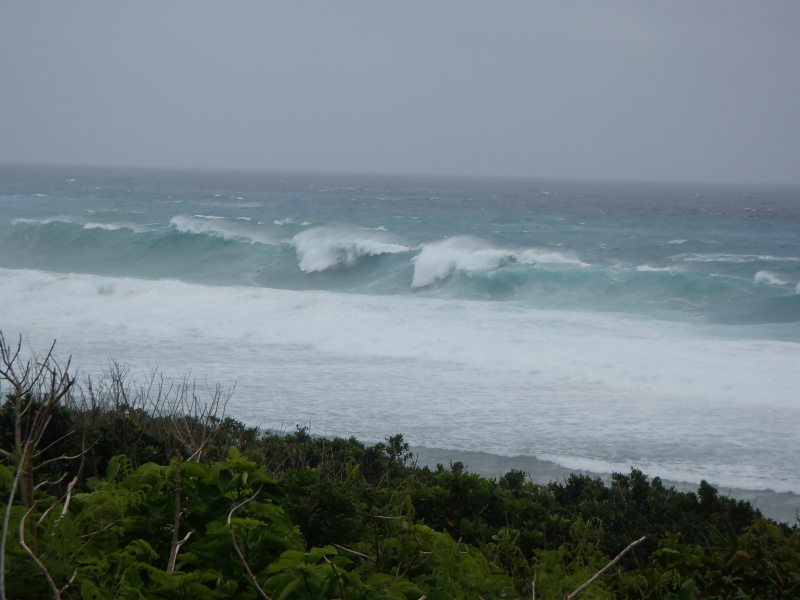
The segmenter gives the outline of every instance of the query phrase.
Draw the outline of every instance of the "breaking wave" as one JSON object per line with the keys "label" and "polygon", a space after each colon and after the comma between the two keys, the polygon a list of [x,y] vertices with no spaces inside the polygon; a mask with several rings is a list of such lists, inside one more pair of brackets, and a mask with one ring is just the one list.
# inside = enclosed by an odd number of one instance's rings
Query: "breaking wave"
{"label": "breaking wave", "polygon": [[782,280],[772,273],[765,271],[758,271],[754,277],[754,282],[770,285],[777,285],[779,286],[786,285],[788,282]]}
{"label": "breaking wave", "polygon": [[317,227],[297,233],[291,240],[291,246],[295,249],[301,270],[306,273],[322,272],[334,267],[351,267],[362,257],[401,253],[410,251],[414,248],[401,244],[392,234],[375,231],[368,233],[354,229],[339,227]]}
{"label": "breaking wave", "polygon": [[227,241],[234,241],[264,244],[269,245],[277,245],[279,241],[268,233],[260,231],[251,227],[247,227],[242,223],[232,222],[222,217],[203,215],[196,215],[191,217],[183,216],[175,216],[169,222],[178,232],[199,235],[206,235],[221,238]]}
{"label": "breaking wave", "polygon": [[527,265],[550,265],[589,266],[576,257],[568,254],[532,248],[521,250],[500,249],[483,240],[469,236],[456,236],[425,245],[419,255],[413,258],[414,272],[411,287],[420,288],[448,279],[456,272],[467,272],[496,269],[513,263]]}

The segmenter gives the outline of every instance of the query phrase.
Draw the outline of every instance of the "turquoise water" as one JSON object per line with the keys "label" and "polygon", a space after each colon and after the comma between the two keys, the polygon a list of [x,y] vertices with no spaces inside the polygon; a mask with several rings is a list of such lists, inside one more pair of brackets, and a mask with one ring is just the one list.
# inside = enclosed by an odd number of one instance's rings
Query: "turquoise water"
{"label": "turquoise water", "polygon": [[797,189],[567,183],[391,179],[323,176],[242,176],[218,174],[106,172],[34,171],[3,171],[3,212],[0,251],[2,266],[147,278],[169,278],[212,285],[256,285],[274,288],[489,300],[518,300],[537,307],[621,311],[676,319],[736,324],[779,323],[787,325],[800,323],[800,266],[798,193]]}
{"label": "turquoise water", "polygon": [[22,333],[40,345],[57,336],[62,352],[72,352],[85,373],[98,372],[110,356],[129,362],[136,373],[156,364],[171,376],[190,370],[200,379],[238,385],[228,410],[251,423],[280,428],[309,422],[316,433],[376,440],[399,431],[419,446],[537,457],[563,466],[603,472],[635,466],[675,481],[709,481],[742,488],[800,492],[796,458],[800,453],[800,192],[797,188],[450,179],[315,175],[22,168],[0,168],[0,326],[6,334]]}

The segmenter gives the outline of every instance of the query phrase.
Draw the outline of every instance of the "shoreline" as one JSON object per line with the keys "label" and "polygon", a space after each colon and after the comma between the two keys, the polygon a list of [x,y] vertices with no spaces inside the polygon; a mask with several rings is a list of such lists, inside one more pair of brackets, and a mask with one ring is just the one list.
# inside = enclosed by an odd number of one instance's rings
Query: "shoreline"
{"label": "shoreline", "polygon": [[[545,484],[568,477],[572,473],[578,473],[594,477],[600,477],[605,483],[609,481],[610,473],[601,473],[583,470],[568,469],[555,463],[530,456],[519,456],[509,457],[474,451],[441,449],[422,446],[410,446],[418,461],[417,466],[435,468],[437,462],[446,466],[451,462],[463,462],[466,471],[488,478],[498,478],[513,469],[525,471],[535,484]],[[798,516],[800,512],[800,495],[789,492],[776,492],[772,490],[753,490],[733,487],[725,488],[709,482],[716,487],[721,495],[748,501],[766,517],[791,525],[800,523]],[[695,492],[700,484],[661,479],[666,487],[672,487],[681,492]],[[658,474],[645,473],[650,479]]]}

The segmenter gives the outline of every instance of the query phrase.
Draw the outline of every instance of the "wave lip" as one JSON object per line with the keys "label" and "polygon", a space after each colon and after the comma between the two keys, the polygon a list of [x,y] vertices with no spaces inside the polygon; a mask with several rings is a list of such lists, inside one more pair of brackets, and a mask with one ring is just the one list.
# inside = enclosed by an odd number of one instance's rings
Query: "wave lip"
{"label": "wave lip", "polygon": [[136,233],[145,233],[152,230],[150,229],[143,229],[131,224],[119,223],[108,223],[88,222],[81,227],[85,230],[92,230],[97,229],[105,231],[115,231],[125,229],[127,229]]}
{"label": "wave lip", "polygon": [[374,230],[367,232],[351,228],[323,226],[305,230],[295,235],[290,242],[296,251],[300,269],[305,273],[321,272],[334,267],[351,267],[362,257],[401,253],[414,249],[400,243],[394,235]]}
{"label": "wave lip", "polygon": [[654,267],[646,264],[644,265],[638,265],[635,269],[639,272],[662,272],[673,273],[679,270],[675,267],[670,266],[666,267]]}
{"label": "wave lip", "polygon": [[413,258],[414,272],[411,286],[415,288],[421,288],[449,278],[456,272],[468,272],[495,269],[514,263],[528,265],[555,265],[588,266],[577,258],[568,254],[533,248],[521,250],[512,250],[496,248],[484,240],[469,236],[454,236],[424,246],[420,254]]}
{"label": "wave lip", "polygon": [[257,243],[269,245],[277,245],[278,241],[261,232],[254,231],[244,228],[244,223],[229,222],[225,219],[215,216],[197,215],[190,217],[177,215],[171,219],[170,223],[178,232],[199,235],[205,235],[222,238],[227,241],[247,242],[253,244]]}
{"label": "wave lip", "polygon": [[759,283],[763,284],[780,286],[788,284],[788,282],[782,280],[772,273],[767,271],[762,270],[757,272],[754,277],[755,283]]}

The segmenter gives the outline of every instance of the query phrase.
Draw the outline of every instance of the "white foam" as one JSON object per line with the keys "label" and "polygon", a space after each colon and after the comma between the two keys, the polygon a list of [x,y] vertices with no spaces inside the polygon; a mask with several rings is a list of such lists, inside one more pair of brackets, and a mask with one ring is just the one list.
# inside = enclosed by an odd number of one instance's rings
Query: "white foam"
{"label": "white foam", "polygon": [[83,229],[89,230],[94,229],[100,229],[108,231],[113,231],[122,229],[126,226],[111,224],[90,222],[84,225]]}
{"label": "white foam", "polygon": [[286,218],[282,220],[275,220],[273,224],[278,225],[280,226],[294,223],[293,219],[290,218]]}
{"label": "white foam", "polygon": [[217,237],[230,241],[240,241],[272,245],[276,245],[280,242],[273,237],[258,230],[242,229],[243,225],[232,223],[220,223],[218,219],[224,219],[219,217],[200,216],[196,215],[192,217],[176,216],[171,219],[170,223],[177,231],[184,233]]}
{"label": "white foam", "polygon": [[75,354],[75,364],[93,372],[113,355],[142,369],[155,361],[173,375],[192,369],[210,382],[237,383],[237,393],[229,409],[238,418],[270,426],[313,419],[316,432],[374,439],[400,431],[416,444],[437,447],[464,447],[464,431],[470,431],[469,447],[509,455],[554,455],[559,463],[598,470],[636,465],[654,475],[696,482],[703,478],[753,489],[766,488],[800,492],[796,458],[800,453],[799,419],[800,343],[731,337],[731,327],[711,328],[608,313],[533,310],[518,302],[458,301],[402,296],[366,296],[317,292],[294,292],[253,287],[221,287],[158,281],[0,269],[0,325],[7,336],[24,333],[37,348],[58,337],[60,352]]}
{"label": "white foam", "polygon": [[413,249],[402,244],[393,235],[377,232],[368,234],[352,228],[324,226],[305,230],[292,237],[291,244],[296,250],[300,269],[306,273],[321,272],[333,267],[343,266],[348,267],[354,265],[361,257],[407,252]]}
{"label": "white foam", "polygon": [[[125,229],[127,229],[136,233],[144,233],[148,231],[153,231],[146,226],[143,229],[143,227],[131,224],[124,223],[120,224],[114,223],[104,223],[90,222],[83,225],[83,229],[88,230],[98,229],[106,231],[115,231]],[[148,226],[156,225],[160,225],[157,223],[152,223]]]}
{"label": "white foam", "polygon": [[685,239],[676,239],[669,241],[668,244],[672,244],[676,245],[684,243],[688,241]]}
{"label": "white foam", "polygon": [[10,223],[13,225],[23,224],[32,225],[45,225],[53,223],[60,223],[73,224],[69,217],[64,216],[55,217],[42,219],[28,218],[19,218],[13,219]]}
{"label": "white foam", "polygon": [[516,261],[522,264],[547,266],[545,265],[567,265],[584,267],[589,265],[573,255],[566,253],[555,252],[544,250],[531,248],[518,252],[512,252],[511,255]]}
{"label": "white foam", "polygon": [[689,262],[716,262],[737,263],[760,262],[766,262],[770,261],[777,262],[800,262],[800,257],[778,257],[766,255],[750,255],[736,254],[714,253],[687,253],[670,257],[671,260]]}
{"label": "white foam", "polygon": [[674,267],[654,267],[647,265],[640,265],[636,267],[636,271],[643,272],[667,272],[671,273],[679,270]]}
{"label": "white foam", "polygon": [[495,269],[511,263],[517,263],[529,265],[558,265],[587,266],[582,261],[568,254],[532,248],[517,251],[497,248],[484,240],[469,236],[453,236],[424,246],[420,254],[412,259],[414,266],[414,273],[411,286],[415,288],[425,287],[447,279],[457,272],[461,271],[469,273],[473,271]]}
{"label": "white foam", "polygon": [[770,285],[775,285],[779,286],[786,285],[788,282],[782,280],[772,273],[763,270],[757,272],[754,277],[755,283],[760,283]]}
{"label": "white foam", "polygon": [[227,217],[222,216],[210,215],[197,214],[192,217],[197,218],[211,220],[223,220]]}

